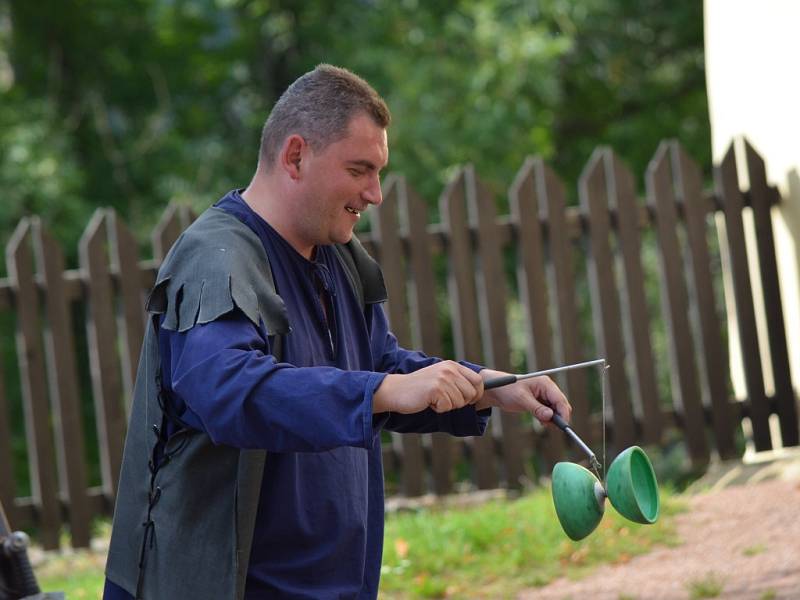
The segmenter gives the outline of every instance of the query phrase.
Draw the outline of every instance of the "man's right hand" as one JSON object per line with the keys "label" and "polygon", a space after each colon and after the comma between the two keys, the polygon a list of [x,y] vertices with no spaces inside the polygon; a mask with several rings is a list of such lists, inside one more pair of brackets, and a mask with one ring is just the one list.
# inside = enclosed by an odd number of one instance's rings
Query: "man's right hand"
{"label": "man's right hand", "polygon": [[392,412],[407,414],[417,413],[430,408],[439,414],[474,404],[480,400],[483,395],[483,378],[472,370],[453,361],[443,361],[405,375],[393,374],[387,375],[373,396],[373,413]]}

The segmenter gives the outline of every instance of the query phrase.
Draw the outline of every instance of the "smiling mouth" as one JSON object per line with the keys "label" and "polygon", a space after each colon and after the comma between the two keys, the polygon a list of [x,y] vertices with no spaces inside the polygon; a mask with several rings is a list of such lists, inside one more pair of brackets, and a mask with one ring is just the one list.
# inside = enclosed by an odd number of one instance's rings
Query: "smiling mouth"
{"label": "smiling mouth", "polygon": [[360,216],[361,211],[353,208],[351,207],[345,207],[346,210],[352,214],[357,215],[355,216]]}

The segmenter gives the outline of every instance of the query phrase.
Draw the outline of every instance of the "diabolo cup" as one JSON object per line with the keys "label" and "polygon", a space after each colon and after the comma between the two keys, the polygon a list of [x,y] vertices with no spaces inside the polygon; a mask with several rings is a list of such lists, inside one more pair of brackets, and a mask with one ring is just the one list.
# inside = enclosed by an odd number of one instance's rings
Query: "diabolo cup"
{"label": "diabolo cup", "polygon": [[578,541],[586,537],[597,527],[604,513],[605,494],[602,485],[595,475],[583,466],[569,462],[560,462],[555,465],[552,474],[552,494],[557,516],[564,532],[574,541]]}
{"label": "diabolo cup", "polygon": [[656,477],[651,463],[645,452],[639,446],[632,446],[620,453],[611,464],[606,475],[606,493],[611,503],[620,514],[627,519],[641,524],[652,524],[657,520],[660,510],[660,504]]}

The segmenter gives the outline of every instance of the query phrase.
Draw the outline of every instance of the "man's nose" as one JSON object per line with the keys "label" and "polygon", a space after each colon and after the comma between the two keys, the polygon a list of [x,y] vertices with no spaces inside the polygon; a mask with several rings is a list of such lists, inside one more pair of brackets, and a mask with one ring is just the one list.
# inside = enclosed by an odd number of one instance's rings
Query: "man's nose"
{"label": "man's nose", "polygon": [[375,175],[375,177],[371,179],[369,186],[362,192],[362,198],[369,203],[377,206],[382,203],[382,193],[379,175]]}

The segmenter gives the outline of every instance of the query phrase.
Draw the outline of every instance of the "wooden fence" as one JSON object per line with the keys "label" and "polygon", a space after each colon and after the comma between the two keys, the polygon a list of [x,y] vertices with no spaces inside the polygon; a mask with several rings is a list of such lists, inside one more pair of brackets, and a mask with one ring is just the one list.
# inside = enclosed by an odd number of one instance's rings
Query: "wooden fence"
{"label": "wooden fence", "polygon": [[[448,354],[504,370],[545,368],[600,357],[608,358],[605,432],[610,454],[634,443],[656,445],[675,439],[683,441],[692,462],[704,466],[713,453],[729,458],[742,453],[742,419],[752,423],[752,442],[758,451],[773,447],[770,418],[778,421],[783,446],[798,445],[797,403],[790,375],[769,209],[780,200],[776,189],[767,184],[763,161],[749,145],[744,146],[750,189],[740,192],[733,146],[714,171],[714,192],[703,192],[700,170],[676,142],[663,142],[645,174],[646,202],[636,197],[634,177],[609,149],[596,150],[578,183],[579,205],[567,207],[565,188],[545,163],[533,157],[524,163],[508,193],[509,215],[497,215],[498,202],[469,166],[461,170],[444,190],[439,203],[440,223],[429,224],[428,206],[400,176],[385,179],[383,205],[372,213],[372,231],[360,238],[383,266],[390,299],[387,310],[399,343],[437,355]],[[92,517],[111,514],[135,369],[144,328],[143,300],[163,255],[192,217],[185,207],[169,206],[152,237],[154,260],[140,261],[136,240],[112,210],[98,209],[79,243],[80,268],[65,271],[63,252],[38,218],[23,219],[5,248],[8,278],[0,282],[0,314],[16,327],[16,356],[0,368],[0,497],[16,527],[36,528],[45,547],[56,547],[61,526],[68,525],[74,547],[88,545]],[[386,436],[384,459],[390,489],[409,496],[452,492],[461,480],[480,488],[517,487],[571,453],[559,432],[543,431],[527,417],[502,414],[483,438],[464,441],[438,435]],[[592,370],[573,370],[560,380],[574,407],[573,427],[598,451],[603,441],[599,375]],[[724,306],[720,296],[722,259],[730,265],[747,397],[736,399],[731,392]],[[23,410],[30,493],[19,498],[20,476],[13,468],[14,450],[10,414]],[[763,290],[769,362],[762,366],[752,290]],[[752,286],[747,255],[756,252],[760,269],[761,288]],[[757,235],[755,248],[746,245],[743,222],[751,213]],[[19,398],[6,394],[4,383],[18,369]],[[91,456],[96,456],[100,472],[90,475]],[[773,374],[765,388],[764,368]]]}

